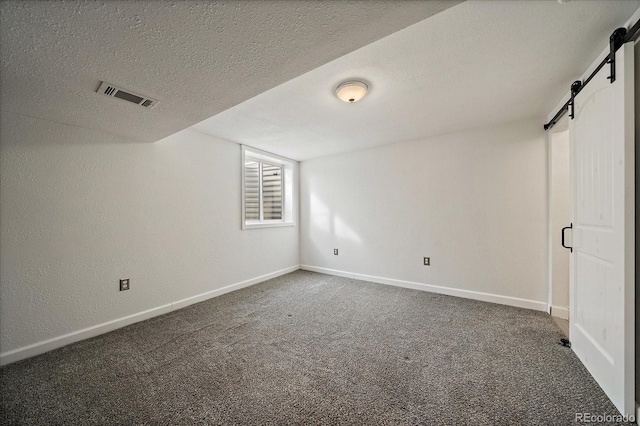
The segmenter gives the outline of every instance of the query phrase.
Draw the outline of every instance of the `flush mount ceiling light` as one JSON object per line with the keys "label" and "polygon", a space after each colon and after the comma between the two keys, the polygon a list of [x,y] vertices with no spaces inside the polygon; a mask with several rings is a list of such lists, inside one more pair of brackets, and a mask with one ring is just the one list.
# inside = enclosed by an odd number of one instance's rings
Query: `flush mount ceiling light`
{"label": "flush mount ceiling light", "polygon": [[338,85],[335,91],[337,97],[345,102],[352,103],[356,102],[362,99],[366,94],[368,90],[368,86],[364,82],[356,80],[352,80],[350,81],[346,81]]}

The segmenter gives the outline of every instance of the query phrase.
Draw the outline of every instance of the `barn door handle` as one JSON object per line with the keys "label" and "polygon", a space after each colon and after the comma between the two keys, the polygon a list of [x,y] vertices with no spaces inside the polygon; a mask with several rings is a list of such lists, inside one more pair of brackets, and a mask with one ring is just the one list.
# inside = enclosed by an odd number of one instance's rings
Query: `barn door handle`
{"label": "barn door handle", "polygon": [[565,245],[565,230],[568,229],[572,229],[572,224],[571,222],[570,226],[562,228],[561,235],[562,233],[561,243],[563,247],[570,250],[571,253],[572,251],[572,247]]}

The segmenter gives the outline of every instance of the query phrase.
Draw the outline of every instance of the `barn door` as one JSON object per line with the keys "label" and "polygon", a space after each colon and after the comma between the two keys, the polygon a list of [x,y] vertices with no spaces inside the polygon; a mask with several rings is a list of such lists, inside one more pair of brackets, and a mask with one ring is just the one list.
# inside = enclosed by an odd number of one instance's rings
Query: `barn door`
{"label": "barn door", "polygon": [[570,298],[570,336],[573,350],[622,414],[634,414],[634,404],[634,130],[633,43],[627,43],[616,52],[616,74],[614,84],[607,80],[610,70],[608,64],[576,95],[574,117],[570,122],[572,158],[573,215]]}

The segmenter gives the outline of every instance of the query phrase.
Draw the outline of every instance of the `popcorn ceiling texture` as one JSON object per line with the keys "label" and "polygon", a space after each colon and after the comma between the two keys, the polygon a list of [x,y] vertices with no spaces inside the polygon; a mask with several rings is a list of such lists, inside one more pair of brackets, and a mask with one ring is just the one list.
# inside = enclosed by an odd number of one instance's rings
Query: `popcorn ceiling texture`
{"label": "popcorn ceiling texture", "polygon": [[[380,1],[363,3],[358,1],[321,2],[257,1],[110,1],[70,2],[11,1],[0,3],[1,110],[88,128],[96,129],[142,141],[153,142],[185,128],[353,50],[428,17],[458,3],[454,1]],[[157,99],[161,102],[152,110],[94,93],[102,80]]]}
{"label": "popcorn ceiling texture", "polygon": [[562,334],[545,313],[312,273],[299,271],[89,340],[0,368],[0,423],[5,424],[93,424],[338,425],[574,425],[575,413],[618,414],[613,406],[570,349],[558,344]]}
{"label": "popcorn ceiling texture", "polygon": [[[612,30],[626,22],[640,5],[640,1],[574,1],[562,6],[554,1],[485,1],[465,2],[345,55],[208,119],[194,126],[200,131],[220,138],[243,143],[301,161],[315,158],[481,127],[486,127],[535,117],[539,125],[571,84],[608,45],[608,39]],[[367,96],[357,104],[347,104],[337,99],[333,91],[338,83],[356,77],[365,79],[371,87]]]}

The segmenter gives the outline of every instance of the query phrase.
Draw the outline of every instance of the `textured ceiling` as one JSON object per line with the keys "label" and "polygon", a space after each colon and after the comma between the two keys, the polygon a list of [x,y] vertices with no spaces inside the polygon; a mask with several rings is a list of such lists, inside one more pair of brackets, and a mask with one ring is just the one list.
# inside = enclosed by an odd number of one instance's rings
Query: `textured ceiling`
{"label": "textured ceiling", "polygon": [[[506,122],[522,118],[539,117],[542,125],[546,115],[568,90],[571,82],[580,76],[607,46],[609,36],[616,27],[623,25],[640,5],[640,0],[628,1],[573,1],[563,5],[553,1],[468,1],[368,45],[272,89],[193,127],[199,131],[300,160]],[[370,84],[371,90],[363,100],[355,104],[342,103],[332,93],[338,82],[359,76]]]}
{"label": "textured ceiling", "polygon": [[[0,106],[2,110],[82,127],[97,129],[143,141],[155,141],[218,113],[345,54],[452,6],[458,2],[378,1],[374,2],[346,1],[149,1],[5,1],[0,4]],[[94,93],[103,80],[160,100],[159,104],[151,110]]]}

